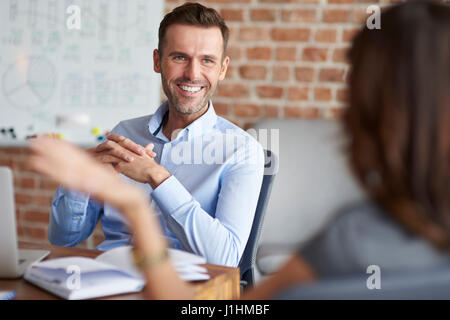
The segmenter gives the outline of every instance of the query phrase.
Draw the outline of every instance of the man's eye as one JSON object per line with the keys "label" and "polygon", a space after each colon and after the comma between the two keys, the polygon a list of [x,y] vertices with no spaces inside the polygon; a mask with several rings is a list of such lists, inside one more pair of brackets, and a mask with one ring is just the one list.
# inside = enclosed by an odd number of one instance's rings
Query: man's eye
{"label": "man's eye", "polygon": [[175,56],[174,59],[179,61],[183,61],[186,59],[182,56]]}
{"label": "man's eye", "polygon": [[209,63],[213,63],[214,61],[210,59],[204,59],[203,62],[209,64]]}

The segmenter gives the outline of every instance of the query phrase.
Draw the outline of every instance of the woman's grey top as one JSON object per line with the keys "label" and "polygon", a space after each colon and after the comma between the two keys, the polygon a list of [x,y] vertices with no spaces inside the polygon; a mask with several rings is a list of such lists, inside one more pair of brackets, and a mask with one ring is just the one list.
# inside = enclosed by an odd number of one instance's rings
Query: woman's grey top
{"label": "woman's grey top", "polygon": [[378,206],[372,203],[362,203],[345,210],[336,216],[322,231],[301,247],[298,252],[313,268],[321,278],[366,273],[369,266],[375,265],[380,267],[381,272],[431,268],[443,264],[450,263],[450,255],[437,249],[424,238],[414,235],[407,231],[395,221]]}

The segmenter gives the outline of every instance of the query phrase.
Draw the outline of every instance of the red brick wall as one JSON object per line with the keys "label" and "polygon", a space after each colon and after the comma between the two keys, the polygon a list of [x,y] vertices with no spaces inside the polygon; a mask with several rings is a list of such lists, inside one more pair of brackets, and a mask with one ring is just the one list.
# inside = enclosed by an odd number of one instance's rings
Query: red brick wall
{"label": "red brick wall", "polygon": [[50,199],[55,187],[49,179],[31,172],[26,165],[27,150],[23,148],[0,148],[0,165],[5,165],[13,168],[14,178],[16,210],[18,236],[22,240],[37,242],[46,242],[46,231],[49,219],[49,209]]}
{"label": "red brick wall", "polygon": [[[366,10],[369,5],[374,4],[384,6],[391,1],[363,0],[208,0],[198,2],[214,8],[219,11],[227,22],[231,32],[228,51],[231,61],[226,79],[220,84],[214,103],[218,113],[245,128],[262,118],[335,118],[345,105],[346,97],[345,79],[347,67],[345,55],[353,35],[367,18]],[[181,0],[167,0],[166,10],[168,11],[185,2]]]}
{"label": "red brick wall", "polygon": [[[372,4],[388,5],[391,1],[363,0],[211,0],[199,2],[215,8],[223,15],[231,30],[228,53],[231,59],[230,65],[226,79],[221,83],[214,101],[217,113],[245,128],[262,118],[335,118],[345,105],[346,97],[345,79],[347,66],[345,58],[345,53],[355,32],[368,15],[365,9]],[[48,179],[27,170],[25,163],[27,150],[22,148],[0,148],[0,164],[12,167],[14,169],[19,239],[36,242],[47,242],[47,230],[51,199],[56,185]],[[82,246],[92,246],[99,243],[103,237],[99,230]],[[166,12],[185,1],[167,0]]]}
{"label": "red brick wall", "polygon": [[[0,166],[8,166],[13,170],[17,225],[17,229],[19,240],[37,243],[48,243],[47,232],[52,197],[58,185],[50,179],[42,175],[32,172],[27,165],[28,149],[21,147],[0,147]],[[100,230],[96,230],[95,234],[91,238],[78,246],[82,247],[93,247],[102,241],[103,237]]]}

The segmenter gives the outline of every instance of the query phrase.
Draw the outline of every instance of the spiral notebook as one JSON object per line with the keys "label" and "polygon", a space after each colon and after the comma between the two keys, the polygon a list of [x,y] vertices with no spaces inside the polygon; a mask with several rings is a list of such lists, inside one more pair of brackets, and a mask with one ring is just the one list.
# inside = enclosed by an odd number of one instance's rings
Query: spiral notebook
{"label": "spiral notebook", "polygon": [[[116,248],[106,252],[94,259],[82,257],[67,257],[48,260],[31,265],[26,271],[24,276],[25,280],[62,298],[72,300],[88,299],[141,291],[145,285],[145,281],[140,271],[133,265],[130,246]],[[206,263],[206,259],[197,255],[174,249],[168,249],[170,259],[175,269],[183,280],[190,281],[206,280],[210,278],[205,267],[200,265]]]}

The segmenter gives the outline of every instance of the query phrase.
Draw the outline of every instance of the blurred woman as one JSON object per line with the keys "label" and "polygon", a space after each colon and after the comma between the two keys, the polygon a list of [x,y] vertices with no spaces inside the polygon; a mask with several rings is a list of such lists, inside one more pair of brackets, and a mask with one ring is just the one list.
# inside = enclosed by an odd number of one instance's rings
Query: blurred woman
{"label": "blurred woman", "polygon": [[[365,271],[368,265],[377,264],[382,270],[413,269],[427,267],[449,262],[450,236],[450,9],[448,5],[431,2],[409,2],[388,8],[381,15],[381,29],[370,30],[363,27],[354,40],[349,56],[351,68],[349,80],[349,106],[344,113],[343,124],[349,138],[348,150],[351,167],[372,200],[362,204],[352,204],[296,254],[273,276],[245,294],[244,298],[255,299],[268,298],[290,285],[326,277],[352,274]],[[135,186],[128,184],[96,162],[86,153],[67,143],[46,138],[39,138],[30,145],[33,152],[30,163],[34,169],[55,179],[70,188],[85,192],[100,200],[116,206],[127,218],[135,236],[136,254],[147,281],[146,292],[149,298],[166,299],[190,299],[195,298],[190,286],[180,280],[165,254],[166,244],[145,195]]]}

